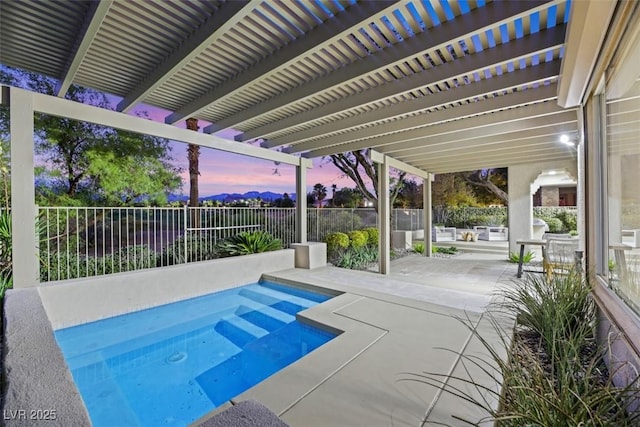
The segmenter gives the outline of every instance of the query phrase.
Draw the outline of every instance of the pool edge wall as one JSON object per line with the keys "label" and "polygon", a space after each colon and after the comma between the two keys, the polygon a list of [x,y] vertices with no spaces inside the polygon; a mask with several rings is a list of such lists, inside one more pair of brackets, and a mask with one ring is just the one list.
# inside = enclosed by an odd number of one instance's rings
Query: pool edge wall
{"label": "pool edge wall", "polygon": [[95,277],[55,282],[39,287],[38,291],[50,322],[54,330],[178,301],[203,295],[221,290],[256,282],[266,273],[295,268],[295,252],[292,248],[277,251],[184,264]]}
{"label": "pool edge wall", "polygon": [[5,376],[3,410],[3,425],[14,427],[21,426],[90,426],[89,416],[58,346],[37,290],[33,289],[8,290],[5,296],[4,318],[3,367]]}

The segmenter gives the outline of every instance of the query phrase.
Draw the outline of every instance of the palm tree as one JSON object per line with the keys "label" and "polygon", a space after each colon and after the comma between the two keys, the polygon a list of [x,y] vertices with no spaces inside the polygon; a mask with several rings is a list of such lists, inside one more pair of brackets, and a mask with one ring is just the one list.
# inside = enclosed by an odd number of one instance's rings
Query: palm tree
{"label": "palm tree", "polygon": [[[199,197],[198,180],[200,172],[199,171],[199,164],[200,146],[193,144],[189,144],[187,150],[189,168],[190,184],[190,192],[189,207],[199,207]],[[186,123],[187,129],[192,130],[197,132],[199,129],[198,120],[194,118],[187,118]],[[199,227],[199,215],[197,210],[193,210],[191,216],[192,227]]]}
{"label": "palm tree", "polygon": [[331,185],[332,193],[332,198],[331,203],[332,207],[335,207],[335,196],[337,189],[337,184],[333,184]]}
{"label": "palm tree", "polygon": [[318,207],[322,207],[322,199],[323,201],[327,194],[327,188],[323,185],[320,183],[318,183],[314,185],[312,193],[317,201]]}

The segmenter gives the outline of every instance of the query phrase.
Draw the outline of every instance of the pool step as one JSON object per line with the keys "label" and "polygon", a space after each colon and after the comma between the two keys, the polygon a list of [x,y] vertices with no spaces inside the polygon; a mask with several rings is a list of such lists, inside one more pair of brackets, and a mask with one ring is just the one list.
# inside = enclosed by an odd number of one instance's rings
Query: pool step
{"label": "pool step", "polygon": [[289,323],[273,317],[268,315],[261,311],[255,310],[250,310],[238,315],[243,319],[261,328],[263,328],[270,332],[277,330]]}
{"label": "pool step", "polygon": [[284,301],[266,293],[247,289],[244,289],[238,294],[244,297],[268,306],[280,311],[293,315],[307,308],[309,308],[289,301]]}
{"label": "pool step", "polygon": [[268,331],[254,323],[246,320],[240,317],[230,317],[217,322],[214,330],[232,342],[237,346],[241,348],[245,347],[249,343],[254,341],[259,338],[268,334]]}
{"label": "pool step", "polygon": [[272,295],[273,294],[280,296],[284,295],[285,299],[303,306],[312,306],[326,301],[331,298],[329,295],[315,294],[312,292],[290,286],[283,285],[272,282],[264,281],[266,282],[261,282],[258,289],[262,292]]}
{"label": "pool step", "polygon": [[202,389],[214,404],[218,405],[232,398],[292,363],[331,339],[334,335],[321,331],[317,331],[310,327],[296,322],[292,322],[277,330],[248,344],[242,351],[229,359],[207,370],[195,378]]}

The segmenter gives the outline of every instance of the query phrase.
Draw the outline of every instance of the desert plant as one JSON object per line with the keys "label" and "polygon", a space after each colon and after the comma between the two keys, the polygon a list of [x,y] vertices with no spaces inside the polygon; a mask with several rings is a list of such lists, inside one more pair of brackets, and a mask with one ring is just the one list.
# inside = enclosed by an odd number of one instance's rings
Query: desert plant
{"label": "desert plant", "polygon": [[258,253],[282,249],[282,244],[280,240],[263,231],[256,231],[254,232],[243,232],[237,235],[226,238],[219,244],[219,251],[221,256],[234,256]]}
{"label": "desert plant", "polygon": [[578,272],[570,269],[567,274],[541,275],[528,274],[519,286],[506,288],[501,293],[503,303],[501,307],[512,313],[516,313],[517,324],[524,329],[532,331],[539,335],[542,343],[552,360],[552,365],[556,354],[563,358],[567,353],[575,350],[571,343],[574,337],[585,339],[593,337],[596,306],[591,297],[591,286],[589,281]]}
{"label": "desert plant", "polygon": [[[523,257],[522,263],[525,264],[531,262],[534,258],[535,260],[535,253],[531,251],[528,251]],[[509,257],[509,262],[514,263],[519,263],[520,261],[520,257],[519,253],[510,252]]]}
{"label": "desert plant", "polygon": [[367,244],[368,237],[364,232],[356,230],[348,232],[347,235],[348,235],[350,242],[350,246],[355,249],[361,248]]}
{"label": "desert plant", "polygon": [[458,252],[458,248],[454,246],[448,247],[438,247],[434,246],[434,253],[440,253],[444,254],[453,255],[457,253]]}
{"label": "desert plant", "polygon": [[335,261],[334,265],[338,267],[352,269],[365,269],[377,260],[378,256],[377,248],[369,246],[362,246],[357,248],[350,247],[347,249],[340,252]]}
{"label": "desert plant", "polygon": [[12,271],[12,234],[11,215],[8,210],[2,210],[0,213],[0,274],[4,276],[10,276]]}
{"label": "desert plant", "polygon": [[369,227],[361,230],[363,232],[367,234],[367,244],[373,246],[377,246],[379,242],[379,230],[375,227]]}

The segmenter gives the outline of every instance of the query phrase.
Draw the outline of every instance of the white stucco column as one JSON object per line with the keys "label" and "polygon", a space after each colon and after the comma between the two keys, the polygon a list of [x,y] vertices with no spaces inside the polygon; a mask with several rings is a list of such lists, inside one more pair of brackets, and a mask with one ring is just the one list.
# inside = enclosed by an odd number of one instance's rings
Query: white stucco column
{"label": "white stucco column", "polygon": [[307,243],[307,201],[306,197],[307,177],[307,168],[311,166],[311,161],[307,159],[301,158],[300,161],[300,165],[296,166],[296,225],[295,223],[296,231],[296,243]]}
{"label": "white stucco column", "polygon": [[520,239],[531,239],[533,216],[533,207],[531,193],[531,185],[536,176],[530,172],[528,165],[522,166],[521,165],[508,167],[508,194],[509,198],[508,207],[509,235],[509,252],[518,253],[519,248],[517,246],[516,241]]}
{"label": "white stucco column", "polygon": [[39,257],[38,238],[36,234],[36,221],[38,213],[35,202],[34,167],[34,120],[33,97],[30,92],[15,88],[10,88],[10,135],[11,157],[12,230],[13,270],[13,288],[33,287],[39,285]]}
{"label": "white stucco column", "polygon": [[431,185],[432,177],[431,175],[427,178],[423,178],[423,206],[424,242],[424,256],[431,257],[432,253],[432,190]]}
{"label": "white stucco column", "polygon": [[387,156],[384,156],[384,161],[377,164],[378,172],[378,218],[379,240],[379,247],[378,251],[379,257],[379,273],[384,274],[389,274],[390,270],[390,212],[389,189],[389,165]]}

